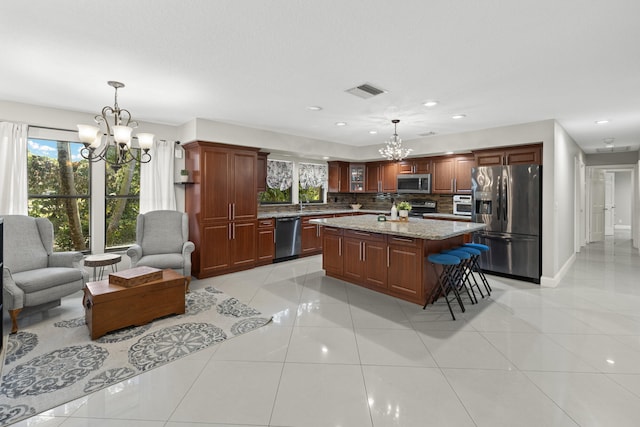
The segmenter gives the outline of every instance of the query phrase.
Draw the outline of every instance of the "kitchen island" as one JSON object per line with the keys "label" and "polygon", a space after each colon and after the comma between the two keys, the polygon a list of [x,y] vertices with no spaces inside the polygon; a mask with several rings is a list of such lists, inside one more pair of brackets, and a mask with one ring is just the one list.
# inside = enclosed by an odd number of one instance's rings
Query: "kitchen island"
{"label": "kitchen island", "polygon": [[315,219],[310,221],[323,227],[323,268],[327,275],[408,301],[423,305],[436,284],[437,276],[432,267],[428,266],[427,255],[463,244],[464,236],[484,228],[484,224],[466,222],[410,218],[406,221],[378,221],[377,215],[361,215],[347,217]]}

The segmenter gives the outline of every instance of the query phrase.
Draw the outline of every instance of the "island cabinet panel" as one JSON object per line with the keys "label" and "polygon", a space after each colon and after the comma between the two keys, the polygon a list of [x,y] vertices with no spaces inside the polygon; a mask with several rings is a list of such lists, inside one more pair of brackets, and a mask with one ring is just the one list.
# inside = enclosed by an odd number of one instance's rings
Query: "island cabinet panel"
{"label": "island cabinet panel", "polygon": [[323,232],[323,248],[324,248],[322,261],[323,265],[322,267],[327,273],[329,275],[341,276],[343,273],[343,230],[338,228],[330,227],[325,226]]}
{"label": "island cabinet panel", "polygon": [[272,217],[267,219],[262,219],[258,221],[257,242],[257,265],[271,264],[275,256],[275,221]]}
{"label": "island cabinet panel", "polygon": [[317,215],[313,216],[303,216],[301,220],[301,252],[300,256],[307,256],[321,253],[323,245],[322,232],[322,227],[317,224],[311,224],[309,220],[315,219],[332,217],[335,215]]}
{"label": "island cabinet panel", "polygon": [[418,303],[424,302],[423,265],[423,241],[419,239],[393,236],[389,236],[388,247],[388,288],[394,294],[398,294],[405,299]]}
{"label": "island cabinet panel", "polygon": [[351,230],[344,231],[344,241],[343,274],[349,281],[369,287],[379,287],[386,288],[387,280],[386,253],[386,236],[381,234],[364,232]]}

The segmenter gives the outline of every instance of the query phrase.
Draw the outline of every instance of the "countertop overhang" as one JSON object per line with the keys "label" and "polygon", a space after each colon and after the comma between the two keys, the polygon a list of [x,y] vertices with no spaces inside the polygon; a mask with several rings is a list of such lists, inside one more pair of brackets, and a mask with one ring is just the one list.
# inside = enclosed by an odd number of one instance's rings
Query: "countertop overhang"
{"label": "countertop overhang", "polygon": [[416,238],[428,240],[441,240],[482,230],[487,226],[485,224],[456,221],[422,219],[409,217],[408,221],[378,221],[377,215],[360,215],[356,216],[351,216],[332,218],[322,218],[309,220],[312,223],[339,228]]}

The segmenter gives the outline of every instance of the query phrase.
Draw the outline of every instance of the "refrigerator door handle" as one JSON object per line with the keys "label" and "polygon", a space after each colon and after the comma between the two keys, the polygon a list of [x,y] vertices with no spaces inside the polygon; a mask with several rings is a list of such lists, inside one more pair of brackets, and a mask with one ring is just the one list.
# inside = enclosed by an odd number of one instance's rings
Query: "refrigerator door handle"
{"label": "refrigerator door handle", "polygon": [[498,175],[498,186],[497,184],[498,191],[498,203],[497,216],[498,221],[502,220],[501,219],[502,205],[502,198],[503,194],[502,189],[502,175]]}
{"label": "refrigerator door handle", "polygon": [[503,217],[505,221],[507,220],[508,204],[508,197],[506,196],[508,193],[508,189],[507,187],[508,185],[505,179],[504,189],[503,194],[505,195],[504,200],[504,208]]}

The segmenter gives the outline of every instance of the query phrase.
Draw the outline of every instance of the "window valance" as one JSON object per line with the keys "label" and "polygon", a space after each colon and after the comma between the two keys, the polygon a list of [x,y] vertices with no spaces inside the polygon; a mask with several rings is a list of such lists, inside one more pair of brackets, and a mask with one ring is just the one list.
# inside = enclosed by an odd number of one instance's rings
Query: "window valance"
{"label": "window valance", "polygon": [[293,165],[291,161],[271,160],[267,160],[267,186],[274,189],[278,189],[284,191],[292,186],[293,176]]}
{"label": "window valance", "polygon": [[327,181],[328,171],[327,165],[306,163],[299,163],[299,178],[300,188],[305,189],[315,187],[324,187]]}

